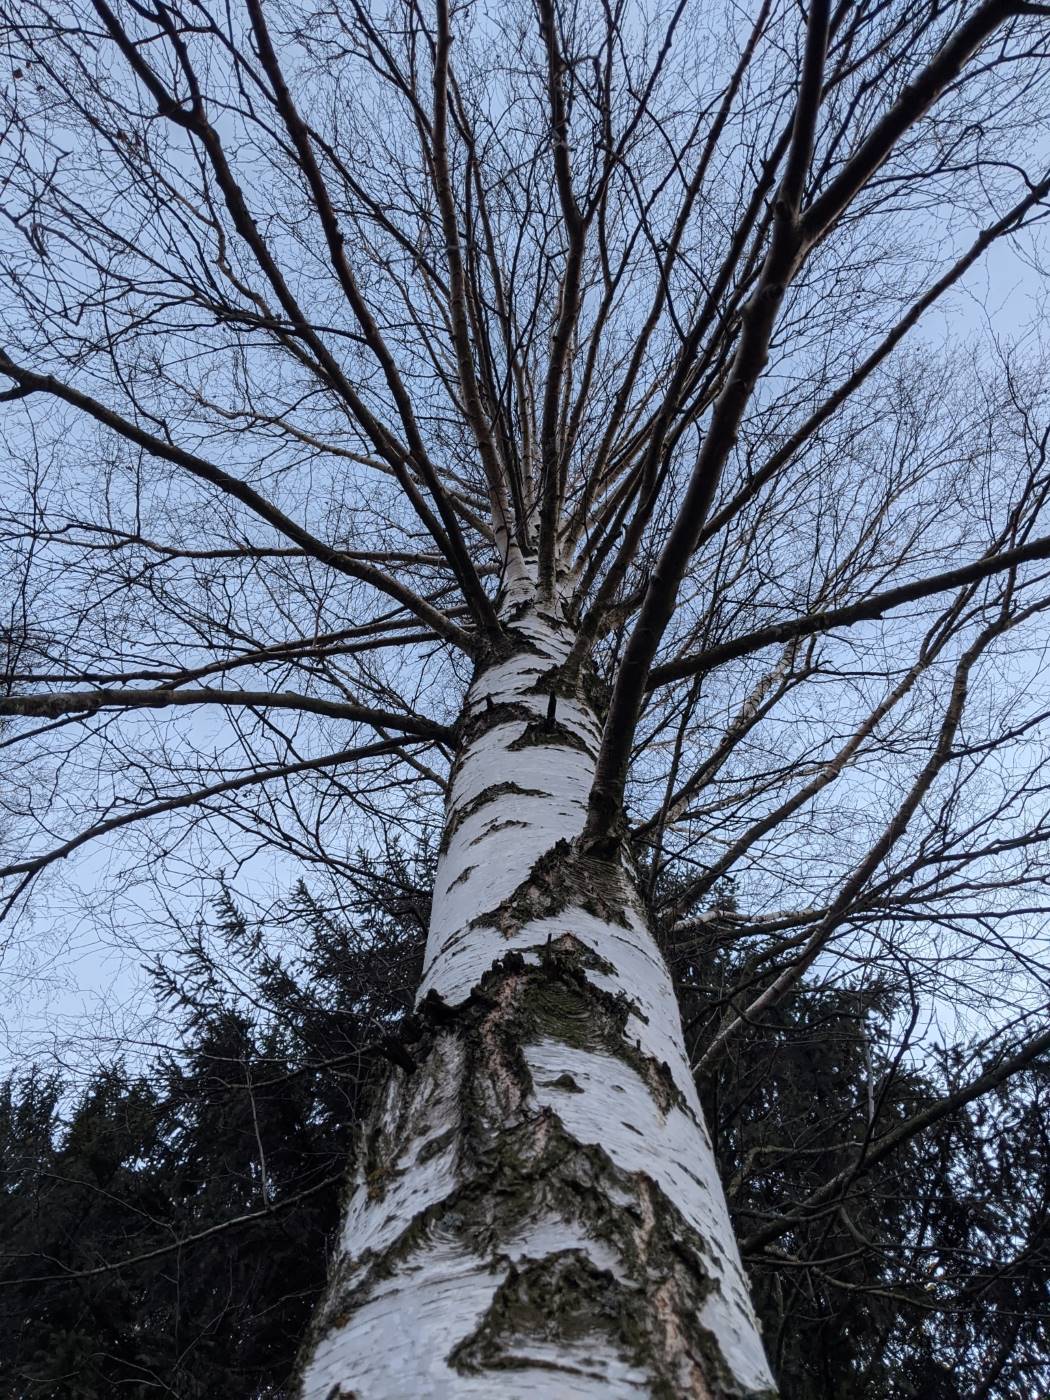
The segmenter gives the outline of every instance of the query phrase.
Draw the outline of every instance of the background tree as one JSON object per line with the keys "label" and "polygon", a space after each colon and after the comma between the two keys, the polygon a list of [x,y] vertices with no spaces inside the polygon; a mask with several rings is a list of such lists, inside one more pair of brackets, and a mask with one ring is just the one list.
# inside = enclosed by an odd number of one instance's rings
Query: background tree
{"label": "background tree", "polygon": [[[357,906],[352,927],[327,917],[301,892],[289,904],[299,947],[293,973],[227,900],[216,933],[225,956],[217,963],[190,930],[178,964],[155,970],[159,993],[176,1006],[182,1033],[180,1053],[153,1051],[135,1071],[107,1064],[81,1085],[33,1074],[8,1085],[3,1114],[3,1283],[0,1304],[6,1338],[0,1363],[3,1388],[11,1395],[101,1397],[116,1393],[259,1397],[286,1394],[292,1363],[324,1279],[327,1254],[338,1224],[341,1190],[376,1043],[406,1013],[422,956],[423,931],[389,895],[390,881],[405,870],[395,862],[373,886],[367,907]],[[141,1257],[140,1263],[121,1269],[121,1259]]]}
{"label": "background tree", "polygon": [[[963,1100],[1040,1052],[1028,1020],[1045,998],[1042,645],[1046,392],[1038,342],[973,324],[970,343],[938,342],[939,318],[985,258],[1011,246],[1035,261],[1050,181],[1038,135],[1047,111],[1046,7],[1029,3],[757,4],[746,11],[593,4],[475,7],[140,4],[77,3],[6,10],[4,377],[11,484],[3,523],[9,578],[7,914],[33,913],[66,856],[108,853],[113,907],[147,881],[169,901],[217,866],[246,886],[284,857],[314,871],[321,901],[356,878],[358,846],[432,836],[439,852],[424,979],[367,1132],[327,1299],[304,1357],[304,1392],[549,1391],[552,1367],[581,1393],[764,1394],[770,1385],[694,1086],[786,1007],[804,976],[906,991],[909,1017],[951,1016],[950,1039],[991,1038],[977,1075],[949,1089]],[[733,976],[685,1038],[655,922],[677,949],[709,926],[709,897],[730,876],[747,918],[730,921]],[[746,1238],[769,1252],[890,1150],[849,1136],[844,1164]]]}

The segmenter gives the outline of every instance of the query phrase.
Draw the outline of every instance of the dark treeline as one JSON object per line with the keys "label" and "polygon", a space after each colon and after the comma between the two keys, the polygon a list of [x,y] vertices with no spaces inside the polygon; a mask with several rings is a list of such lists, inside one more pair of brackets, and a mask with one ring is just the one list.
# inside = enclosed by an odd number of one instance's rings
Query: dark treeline
{"label": "dark treeline", "polygon": [[[43,1066],[6,1082],[0,1100],[0,1390],[4,1397],[285,1397],[296,1354],[322,1284],[349,1154],[369,1149],[355,1138],[376,1066],[411,1008],[426,930],[428,870],[395,852],[381,866],[366,860],[350,910],[326,911],[299,888],[274,928],[252,927],[229,900],[220,904],[216,925],[188,936],[179,959],[153,971],[183,1030],[182,1047],[134,1065],[117,1058],[75,1087]],[[1050,1300],[1050,1066],[1044,1056],[869,1166],[878,1144],[974,1074],[955,1049],[915,1065],[900,1047],[909,1012],[899,990],[860,978],[855,986],[801,986],[746,1035],[701,1087],[769,1349],[786,1400],[1030,1400],[1042,1384]],[[720,1019],[720,988],[740,979],[747,928],[724,889],[686,942],[667,948],[696,1056]],[[748,1239],[840,1176],[839,1188],[770,1242],[748,1249]]]}

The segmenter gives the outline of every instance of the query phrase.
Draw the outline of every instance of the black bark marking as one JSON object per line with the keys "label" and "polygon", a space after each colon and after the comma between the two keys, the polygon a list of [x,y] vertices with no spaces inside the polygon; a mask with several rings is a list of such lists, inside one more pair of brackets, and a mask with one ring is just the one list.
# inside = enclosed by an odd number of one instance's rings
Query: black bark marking
{"label": "black bark marking", "polygon": [[580,751],[594,758],[594,751],[583,737],[565,725],[548,717],[544,719],[535,718],[528,724],[521,735],[506,746],[509,751],[519,751],[528,747],[569,748]]}
{"label": "black bark marking", "polygon": [[512,828],[527,828],[529,823],[516,819],[506,819],[497,821],[488,826],[467,844],[472,846],[482,841],[487,837],[501,831]]}
{"label": "black bark marking", "polygon": [[470,876],[478,867],[475,865],[467,865],[459,874],[447,887],[446,894],[459,885],[466,882]]}
{"label": "black bark marking", "polygon": [[546,1087],[558,1088],[567,1092],[580,1093],[586,1092],[579,1085],[573,1076],[567,1070],[554,1079],[547,1082]]}
{"label": "black bark marking", "polygon": [[467,819],[475,815],[491,802],[506,796],[549,797],[550,795],[541,790],[523,787],[513,782],[504,782],[490,785],[461,807],[453,811],[446,822],[439,847],[439,854],[445,854],[453,836]]}

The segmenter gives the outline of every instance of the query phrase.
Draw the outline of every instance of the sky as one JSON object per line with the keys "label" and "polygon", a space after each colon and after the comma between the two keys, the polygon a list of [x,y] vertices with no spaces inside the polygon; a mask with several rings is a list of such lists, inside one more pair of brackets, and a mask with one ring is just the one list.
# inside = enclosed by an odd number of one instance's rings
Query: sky
{"label": "sky", "polygon": [[[154,1007],[142,971],[142,961],[163,948],[170,936],[172,916],[187,918],[197,912],[204,889],[188,871],[184,888],[172,888],[167,909],[146,883],[118,907],[115,926],[105,899],[109,875],[135,857],[136,846],[120,835],[85,849],[39,886],[33,898],[32,927],[15,937],[8,952],[8,973],[14,967],[14,990],[2,1012],[3,1043],[12,1063],[23,1061],[28,1047],[63,1046],[61,1054],[82,1054],[101,1034],[112,1043],[150,1038]],[[963,288],[929,317],[908,342],[938,346],[945,337],[957,340],[990,332],[1006,341],[1040,341],[1046,325],[1046,288],[1040,273],[1014,243],[1000,242],[968,276]],[[261,854],[238,871],[238,888],[247,900],[264,906],[290,884],[298,872],[287,857]],[[216,719],[202,715],[191,720],[200,739]],[[224,853],[216,849],[215,870],[225,865]]]}

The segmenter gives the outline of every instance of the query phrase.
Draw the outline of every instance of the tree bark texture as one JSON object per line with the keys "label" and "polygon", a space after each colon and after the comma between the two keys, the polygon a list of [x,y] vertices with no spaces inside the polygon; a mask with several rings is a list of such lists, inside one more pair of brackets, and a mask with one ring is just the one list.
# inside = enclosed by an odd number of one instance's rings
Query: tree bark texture
{"label": "tree bark texture", "polygon": [[304,1352],[303,1393],[306,1400],[406,1400],[410,1397],[767,1397],[774,1392],[685,1052],[671,979],[649,929],[630,863],[588,861],[577,852],[601,729],[587,679],[570,683],[561,667],[574,639],[565,621],[525,599],[504,605],[513,649],[479,668],[466,700],[447,810],[419,1008],[421,1038],[408,1048],[416,1067],[391,1071],[362,1142],[327,1294]]}

